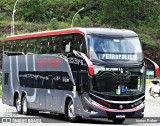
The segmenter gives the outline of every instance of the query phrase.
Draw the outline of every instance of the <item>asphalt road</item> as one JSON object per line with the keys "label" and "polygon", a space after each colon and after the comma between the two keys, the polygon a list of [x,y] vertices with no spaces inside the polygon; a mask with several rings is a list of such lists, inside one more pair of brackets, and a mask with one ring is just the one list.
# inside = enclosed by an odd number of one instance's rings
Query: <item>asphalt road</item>
{"label": "asphalt road", "polygon": [[[54,122],[54,126],[58,125],[59,126],[70,126],[75,125],[73,126],[80,125],[97,125],[115,125],[113,122],[107,119],[84,119],[77,123],[71,123],[63,118],[63,117],[58,115],[50,114],[46,112],[40,112],[39,114],[32,116],[26,116],[19,114],[16,113],[16,109],[13,107],[8,106],[2,103],[1,98],[0,101],[0,125],[6,125],[6,119],[11,120],[12,123],[8,123],[11,125],[15,125],[14,124],[18,125],[22,125],[21,122],[24,125],[27,125],[28,123],[25,122],[30,122],[33,124],[29,124],[31,126],[34,125],[34,126],[36,125],[40,126],[41,125],[50,125]],[[160,125],[160,97],[157,95],[155,95],[155,98],[149,95],[148,87],[147,86],[146,92],[145,109],[145,113],[144,111],[145,118],[143,119],[126,119],[122,125],[157,125],[157,121]],[[41,123],[41,122],[45,122],[46,123]],[[32,123],[34,122],[36,122],[36,123]],[[2,122],[3,120],[3,124]]]}

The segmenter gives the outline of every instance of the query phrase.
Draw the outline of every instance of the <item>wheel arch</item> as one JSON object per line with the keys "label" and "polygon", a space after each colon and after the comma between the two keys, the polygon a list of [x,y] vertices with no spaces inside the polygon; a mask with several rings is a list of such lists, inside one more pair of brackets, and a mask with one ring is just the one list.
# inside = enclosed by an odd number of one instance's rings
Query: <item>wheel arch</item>
{"label": "wheel arch", "polygon": [[26,95],[28,94],[24,91],[22,91],[21,96],[21,100],[22,102],[22,98]]}
{"label": "wheel arch", "polygon": [[20,97],[19,93],[20,92],[16,91],[14,93],[14,106],[16,106],[16,98],[19,97]]}
{"label": "wheel arch", "polygon": [[73,98],[73,97],[69,95],[68,95],[65,100],[65,104],[64,109],[65,107],[64,111],[66,114],[67,110],[67,107],[70,101],[72,100],[74,103]]}

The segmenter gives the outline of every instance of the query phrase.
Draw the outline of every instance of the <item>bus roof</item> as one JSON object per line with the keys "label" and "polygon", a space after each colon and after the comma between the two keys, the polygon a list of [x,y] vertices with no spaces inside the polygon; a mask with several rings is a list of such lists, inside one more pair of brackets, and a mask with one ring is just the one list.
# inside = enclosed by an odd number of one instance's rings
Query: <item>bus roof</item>
{"label": "bus roof", "polygon": [[68,29],[64,29],[49,31],[40,32],[25,34],[19,35],[9,36],[4,39],[7,41],[12,40],[25,39],[29,38],[42,37],[54,35],[67,34],[76,33],[85,34],[89,34],[104,35],[112,37],[132,37],[139,36],[136,33],[130,30],[123,29],[119,29],[105,28],[70,28]]}

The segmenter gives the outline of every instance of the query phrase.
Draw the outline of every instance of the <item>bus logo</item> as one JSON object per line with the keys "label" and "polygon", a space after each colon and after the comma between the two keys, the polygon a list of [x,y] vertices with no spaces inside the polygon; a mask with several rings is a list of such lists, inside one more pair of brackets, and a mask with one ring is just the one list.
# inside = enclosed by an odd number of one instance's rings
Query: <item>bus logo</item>
{"label": "bus logo", "polygon": [[122,109],[123,109],[123,105],[120,105],[119,108]]}

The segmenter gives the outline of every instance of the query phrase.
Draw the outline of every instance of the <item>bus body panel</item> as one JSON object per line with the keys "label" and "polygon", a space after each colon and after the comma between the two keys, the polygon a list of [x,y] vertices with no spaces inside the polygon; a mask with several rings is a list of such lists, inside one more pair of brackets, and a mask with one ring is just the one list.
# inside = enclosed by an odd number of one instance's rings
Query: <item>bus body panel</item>
{"label": "bus body panel", "polygon": [[[72,77],[68,63],[63,59],[59,57],[55,56],[38,56],[40,55],[35,56],[35,59],[33,58],[34,56],[33,55],[29,55],[25,56],[21,55],[23,56],[4,56],[6,57],[3,63],[4,64],[3,69],[3,74],[7,72],[9,73],[10,77],[8,86],[5,86],[3,83],[3,103],[8,104],[13,106],[14,104],[13,100],[14,101],[13,96],[15,91],[18,91],[19,95],[23,94],[22,93],[22,92],[26,93],[28,100],[29,103],[30,101],[29,107],[45,110],[47,108],[46,105],[47,105],[46,102],[48,103],[49,101],[53,104],[54,104],[54,110],[62,111],[62,95],[64,95],[63,91],[59,90],[51,89],[33,88],[25,87],[26,85],[22,87],[21,85],[20,87],[20,80],[19,76],[30,77],[31,77],[29,81],[32,83],[32,78],[36,76],[32,75],[35,71],[35,73],[38,72],[40,73],[42,70],[46,72],[53,72],[56,76],[56,71],[61,72],[66,72],[73,85],[73,77],[70,78],[71,75]],[[47,100],[46,101],[46,96],[48,96],[50,94],[53,100]],[[57,88],[61,89],[62,87],[63,86],[59,83],[61,85],[57,85]],[[47,59],[48,61],[48,63],[42,61],[45,61],[42,59]],[[59,62],[61,62],[60,65],[62,66],[59,66]],[[51,108],[48,106],[49,109],[53,108],[52,106]],[[9,69],[10,70],[7,69],[11,67],[11,70]],[[9,101],[9,103],[7,102],[5,101]],[[57,64],[55,63],[56,61],[57,63]],[[34,59],[35,61],[32,60]],[[42,78],[45,79],[47,78]],[[11,82],[12,79],[12,84]],[[33,85],[28,85],[31,86]],[[50,101],[55,101],[53,102]]]}

